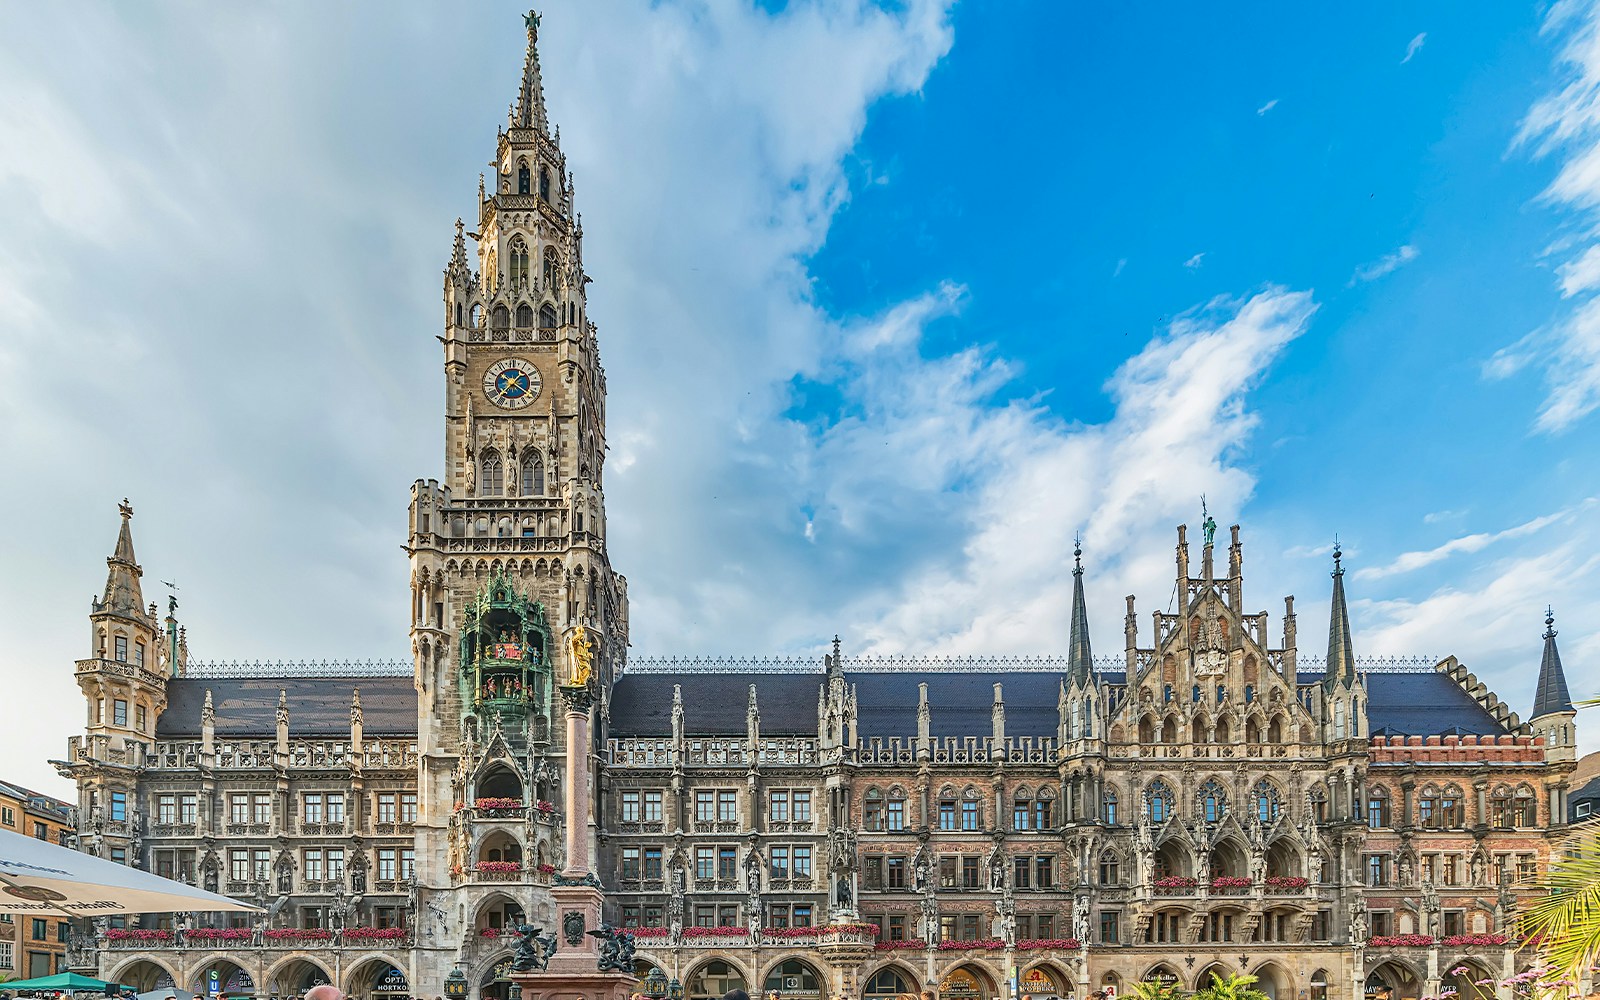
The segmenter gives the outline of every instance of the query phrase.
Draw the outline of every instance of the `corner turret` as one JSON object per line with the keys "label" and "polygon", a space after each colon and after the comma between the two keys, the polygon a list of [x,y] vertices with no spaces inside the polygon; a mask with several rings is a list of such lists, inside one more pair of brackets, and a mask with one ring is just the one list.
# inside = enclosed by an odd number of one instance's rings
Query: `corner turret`
{"label": "corner turret", "polygon": [[1545,620],[1544,644],[1530,724],[1534,735],[1544,738],[1546,760],[1552,762],[1571,762],[1576,760],[1576,710],[1571,699],[1556,641],[1557,632],[1554,628],[1553,609],[1547,608]]}

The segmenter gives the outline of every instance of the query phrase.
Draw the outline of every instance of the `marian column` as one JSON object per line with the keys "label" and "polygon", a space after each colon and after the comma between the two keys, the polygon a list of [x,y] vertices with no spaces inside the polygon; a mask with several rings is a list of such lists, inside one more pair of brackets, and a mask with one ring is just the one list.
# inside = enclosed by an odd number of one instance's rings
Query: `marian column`
{"label": "marian column", "polygon": [[558,686],[566,716],[565,867],[555,875],[552,890],[559,922],[551,935],[532,927],[522,928],[511,977],[523,1000],[623,1000],[635,989],[632,937],[602,920],[602,886],[591,866],[590,797],[591,715],[594,700],[590,692],[594,648],[588,630],[580,623],[570,630],[564,643],[568,661],[568,681]]}

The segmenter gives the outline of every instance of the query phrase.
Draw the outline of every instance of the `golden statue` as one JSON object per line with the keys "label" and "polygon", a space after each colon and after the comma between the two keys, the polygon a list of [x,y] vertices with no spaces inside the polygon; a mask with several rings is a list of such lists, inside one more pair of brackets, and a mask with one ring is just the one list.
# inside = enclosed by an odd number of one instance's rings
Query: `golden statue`
{"label": "golden statue", "polygon": [[578,624],[568,638],[568,650],[571,661],[570,685],[576,687],[587,686],[592,671],[593,645],[589,640],[584,625]]}

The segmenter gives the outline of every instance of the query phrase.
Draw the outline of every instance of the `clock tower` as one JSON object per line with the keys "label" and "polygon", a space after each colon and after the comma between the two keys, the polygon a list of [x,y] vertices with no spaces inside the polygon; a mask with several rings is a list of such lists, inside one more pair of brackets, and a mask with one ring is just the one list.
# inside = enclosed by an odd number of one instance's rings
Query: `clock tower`
{"label": "clock tower", "polygon": [[[605,379],[587,310],[581,221],[558,135],[547,120],[537,49],[539,18],[526,17],[527,47],[521,80],[487,175],[479,179],[478,210],[470,226],[459,220],[443,282],[443,368],[445,387],[445,466],[442,478],[416,481],[412,489],[408,543],[411,571],[410,630],[419,703],[420,799],[441,813],[452,803],[507,797],[506,781],[528,803],[560,799],[562,730],[552,688],[568,680],[564,651],[580,626],[593,651],[594,694],[603,709],[612,681],[623,669],[628,639],[626,582],[609,564],[604,505]],[[441,858],[460,849],[449,814],[418,818],[418,858]],[[506,636],[483,632],[498,614],[511,626]],[[506,649],[522,659],[503,663]],[[496,788],[485,792],[491,769]]]}

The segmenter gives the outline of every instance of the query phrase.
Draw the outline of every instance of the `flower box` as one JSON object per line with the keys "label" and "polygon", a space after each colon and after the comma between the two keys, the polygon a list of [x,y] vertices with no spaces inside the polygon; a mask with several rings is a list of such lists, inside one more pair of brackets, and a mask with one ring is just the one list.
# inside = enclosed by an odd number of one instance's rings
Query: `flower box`
{"label": "flower box", "polygon": [[551,875],[555,873],[556,869],[554,865],[547,863],[541,863],[536,866],[536,870],[539,874],[546,875]]}
{"label": "flower box", "polygon": [[1309,879],[1303,877],[1289,876],[1268,876],[1265,880],[1265,884],[1268,889],[1280,891],[1302,891],[1310,885]]}
{"label": "flower box", "polygon": [[520,799],[505,797],[483,797],[475,800],[474,804],[477,809],[493,811],[505,811],[522,809],[524,804]]}
{"label": "flower box", "polygon": [[700,927],[696,926],[683,928],[683,938],[688,939],[713,938],[741,938],[748,937],[748,933],[744,928],[733,926],[711,927]]}
{"label": "flower box", "polygon": [[157,942],[167,942],[172,940],[173,935],[172,931],[157,929],[134,929],[112,928],[104,932],[105,939],[109,941],[129,940],[134,941]]}
{"label": "flower box", "polygon": [[936,948],[941,951],[978,950],[994,951],[1003,949],[1005,945],[1001,939],[981,939],[977,940],[953,940],[941,941]]}
{"label": "flower box", "polygon": [[475,870],[480,873],[491,874],[508,874],[520,872],[522,868],[522,863],[515,861],[480,861],[475,866]]}
{"label": "flower box", "polygon": [[898,950],[925,949],[928,945],[922,938],[879,941],[874,945],[876,950]]}
{"label": "flower box", "polygon": [[555,807],[553,803],[547,800],[538,800],[535,807],[538,813],[549,815],[555,813]]}
{"label": "flower box", "polygon": [[1212,879],[1209,888],[1221,890],[1229,890],[1248,889],[1253,885],[1253,881],[1250,877],[1234,876],[1219,876]]}
{"label": "flower box", "polygon": [[1430,935],[1414,934],[1403,934],[1399,935],[1375,936],[1369,939],[1369,946],[1376,947],[1430,947],[1435,943],[1435,939]]}
{"label": "flower box", "polygon": [[1065,939],[1024,939],[1017,941],[1016,948],[1020,950],[1045,950],[1049,949],[1062,950],[1081,950],[1082,944],[1077,938],[1067,938]]}
{"label": "flower box", "polygon": [[671,934],[669,928],[663,927],[625,927],[624,930],[636,939],[653,939],[666,938]]}
{"label": "flower box", "polygon": [[1185,890],[1195,888],[1198,884],[1195,878],[1187,876],[1167,876],[1156,880],[1152,884],[1153,888],[1161,890]]}
{"label": "flower box", "polygon": [[276,928],[263,931],[266,940],[303,942],[332,940],[334,934],[331,930],[319,928]]}
{"label": "flower box", "polygon": [[182,932],[186,941],[249,941],[253,937],[250,928],[193,928]]}
{"label": "flower box", "polygon": [[341,933],[341,939],[348,941],[388,940],[404,940],[407,936],[407,929],[400,927],[387,927],[383,928],[369,927],[355,927],[344,929]]}

